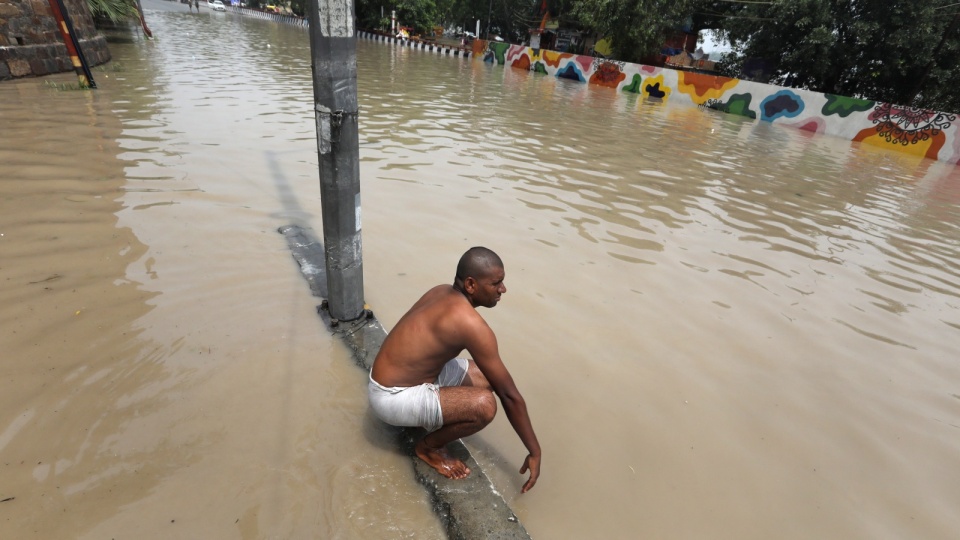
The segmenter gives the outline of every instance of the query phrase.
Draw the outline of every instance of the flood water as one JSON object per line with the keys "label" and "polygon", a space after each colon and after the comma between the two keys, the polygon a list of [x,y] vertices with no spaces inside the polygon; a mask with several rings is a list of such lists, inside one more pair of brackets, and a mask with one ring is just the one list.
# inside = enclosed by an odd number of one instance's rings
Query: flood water
{"label": "flood water", "polygon": [[[388,329],[429,286],[451,281],[458,256],[471,245],[487,245],[505,259],[508,291],[496,309],[483,311],[530,410],[544,452],[541,482],[521,497],[523,448],[504,416],[466,442],[534,538],[955,538],[960,516],[960,168],[708,111],[650,102],[602,89],[428,52],[358,41],[365,298]],[[73,82],[73,75],[0,83],[0,501],[0,536],[15,538],[443,538],[443,533],[406,459],[393,448],[390,433],[367,413],[365,377],[316,317],[315,304],[277,227],[294,223],[321,229],[307,31],[227,14],[189,14],[174,3],[146,0],[147,20],[158,39],[112,43],[113,63],[94,72],[98,91],[59,91],[43,81]]]}

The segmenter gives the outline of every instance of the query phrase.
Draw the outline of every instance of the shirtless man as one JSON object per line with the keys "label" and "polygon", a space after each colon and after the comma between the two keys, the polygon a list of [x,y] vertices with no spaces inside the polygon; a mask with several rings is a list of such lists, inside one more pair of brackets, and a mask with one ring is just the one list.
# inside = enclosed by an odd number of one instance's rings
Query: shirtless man
{"label": "shirtless man", "polygon": [[[371,407],[377,416],[390,425],[424,427],[428,433],[415,447],[417,456],[447,478],[456,479],[466,478],[471,471],[465,464],[448,453],[446,447],[449,442],[476,433],[491,422],[498,410],[494,394],[498,397],[511,424],[529,453],[520,469],[520,475],[530,471],[530,476],[522,488],[522,494],[531,489],[537,481],[540,470],[541,450],[530,421],[524,400],[500,357],[495,334],[475,309],[479,306],[494,308],[505,291],[503,262],[492,250],[474,246],[459,261],[453,285],[438,285],[424,294],[400,320],[384,341],[371,369],[368,391]],[[465,348],[474,359],[456,358]]]}

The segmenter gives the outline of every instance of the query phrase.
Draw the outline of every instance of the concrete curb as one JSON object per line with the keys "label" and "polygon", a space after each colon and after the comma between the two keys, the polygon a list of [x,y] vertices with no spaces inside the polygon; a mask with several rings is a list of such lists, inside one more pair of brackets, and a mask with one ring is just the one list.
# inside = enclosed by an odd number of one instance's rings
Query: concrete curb
{"label": "concrete curb", "polygon": [[447,45],[407,39],[402,39],[390,36],[361,30],[357,32],[357,37],[359,38],[395,44],[415,49],[419,49],[440,54],[456,56],[467,58],[472,54],[472,50],[466,48]]}
{"label": "concrete curb", "polygon": [[[525,529],[464,445],[459,440],[449,445],[450,452],[465,462],[472,471],[468,478],[455,481],[443,477],[414,455],[413,447],[424,431],[419,429],[398,429],[398,445],[411,458],[416,478],[428,491],[434,510],[446,527],[448,537],[454,540],[509,539],[531,539]],[[347,322],[331,322],[325,299],[317,311],[330,330],[346,344],[358,366],[368,372],[387,334],[384,328],[369,309],[361,319]],[[314,296],[326,298],[326,280],[324,251],[321,243],[309,231],[293,224],[277,229],[284,236]]]}
{"label": "concrete curb", "polygon": [[228,5],[226,10],[241,15],[249,17],[281,23],[303,28],[308,28],[309,24],[306,18],[277,14],[263,12],[248,8]]}

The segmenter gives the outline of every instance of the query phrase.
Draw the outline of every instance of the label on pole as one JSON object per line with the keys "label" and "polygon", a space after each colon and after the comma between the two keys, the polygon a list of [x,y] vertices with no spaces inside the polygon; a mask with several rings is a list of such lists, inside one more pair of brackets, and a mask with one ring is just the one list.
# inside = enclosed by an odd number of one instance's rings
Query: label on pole
{"label": "label on pole", "polygon": [[361,232],[361,196],[359,192],[355,196],[355,218],[356,232]]}
{"label": "label on pole", "polygon": [[355,33],[354,28],[354,20],[352,6],[352,2],[346,2],[342,0],[318,0],[319,9],[320,29],[322,35],[326,37],[354,37]]}
{"label": "label on pole", "polygon": [[317,129],[317,135],[318,151],[320,155],[325,155],[330,153],[332,149],[331,142],[331,115],[329,109],[317,103],[315,109],[315,113]]}

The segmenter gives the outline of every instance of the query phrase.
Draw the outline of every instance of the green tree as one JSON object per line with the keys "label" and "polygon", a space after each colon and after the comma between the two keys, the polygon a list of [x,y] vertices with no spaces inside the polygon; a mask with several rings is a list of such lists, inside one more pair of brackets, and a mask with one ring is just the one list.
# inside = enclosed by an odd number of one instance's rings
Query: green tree
{"label": "green tree", "polygon": [[290,8],[292,12],[296,15],[300,17],[307,17],[307,9],[309,5],[309,0],[290,0]]}
{"label": "green tree", "polygon": [[453,0],[449,5],[444,16],[444,22],[446,25],[459,26],[471,32],[475,31],[475,25],[477,20],[481,20],[481,33],[479,37],[483,37],[486,28],[486,24],[491,6],[494,2],[487,0]]}
{"label": "green tree", "polygon": [[661,48],[669,34],[683,27],[691,25],[693,15],[704,2],[700,0],[579,0],[573,4],[573,14],[582,25],[595,31],[600,35],[610,37],[615,51],[614,57],[629,62],[638,62]]}
{"label": "green tree", "polygon": [[410,26],[414,28],[417,33],[426,34],[430,33],[432,29],[439,21],[436,8],[436,2],[433,0],[396,0],[396,6],[397,14],[399,19],[404,26]]}
{"label": "green tree", "polygon": [[135,0],[86,0],[92,15],[95,20],[107,20],[115,24],[131,18],[135,19],[139,21],[139,16],[137,6]]}
{"label": "green tree", "polygon": [[381,9],[383,10],[384,18],[388,21],[392,10],[396,11],[398,20],[401,25],[412,27],[419,33],[429,33],[435,25],[439,23],[437,4],[436,0],[355,0],[355,11],[360,27],[378,29],[382,26]]}
{"label": "green tree", "polygon": [[[542,1],[489,0],[486,5],[481,18],[486,24],[489,15],[489,22],[492,34],[496,34],[511,42],[517,43],[527,40],[530,29],[538,27],[542,17]],[[547,6],[553,18],[558,18],[562,12],[562,1],[551,1]],[[481,27],[482,37],[486,38],[486,26]]]}
{"label": "green tree", "polygon": [[728,2],[726,6],[713,5],[703,9],[718,22],[718,32],[731,43],[733,50],[720,65],[726,74],[821,92],[868,98],[900,104],[955,111],[960,109],[960,96],[955,90],[960,82],[960,15],[956,0],[772,0],[762,3]]}

